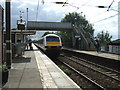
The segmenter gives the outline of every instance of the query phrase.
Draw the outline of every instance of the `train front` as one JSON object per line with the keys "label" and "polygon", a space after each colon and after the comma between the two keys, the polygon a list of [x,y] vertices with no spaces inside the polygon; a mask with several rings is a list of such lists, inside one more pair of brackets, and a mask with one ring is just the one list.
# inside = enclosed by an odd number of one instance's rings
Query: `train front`
{"label": "train front", "polygon": [[59,36],[53,34],[49,34],[48,36],[47,34],[45,39],[46,43],[45,42],[46,46],[45,44],[46,51],[46,54],[50,57],[52,57],[57,58],[60,54],[62,45],[61,40]]}

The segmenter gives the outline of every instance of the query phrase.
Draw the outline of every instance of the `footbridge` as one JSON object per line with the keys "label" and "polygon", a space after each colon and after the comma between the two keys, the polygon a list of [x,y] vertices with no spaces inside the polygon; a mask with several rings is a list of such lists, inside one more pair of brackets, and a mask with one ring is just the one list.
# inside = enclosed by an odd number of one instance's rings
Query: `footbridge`
{"label": "footbridge", "polygon": [[48,31],[52,30],[53,32],[53,30],[58,31],[64,30],[71,31],[73,30],[73,26],[72,23],[68,23],[56,22],[42,22],[32,21],[28,21],[27,25],[27,29],[30,30],[43,30],[41,31],[46,30],[50,30]]}
{"label": "footbridge", "polygon": [[[73,23],[59,22],[48,22],[34,21],[28,21],[27,26],[27,30],[31,30],[44,31],[44,30],[47,31],[47,30],[50,31],[64,31],[73,32],[73,47],[76,47],[78,42],[79,42],[79,46],[77,47],[81,47],[78,49],[82,49],[87,50],[95,48],[94,43],[95,45],[94,38],[93,40],[92,36],[88,35],[90,36],[89,37],[85,35],[88,33],[89,34],[89,32],[85,32],[82,27],[77,27],[72,24]],[[80,40],[80,41],[77,39],[78,37]]]}

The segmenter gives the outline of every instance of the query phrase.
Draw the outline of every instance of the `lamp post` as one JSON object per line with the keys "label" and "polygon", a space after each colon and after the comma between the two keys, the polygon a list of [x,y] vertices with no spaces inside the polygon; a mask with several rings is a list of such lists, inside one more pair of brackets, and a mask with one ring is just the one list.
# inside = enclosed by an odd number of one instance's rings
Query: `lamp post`
{"label": "lamp post", "polygon": [[[28,8],[26,8],[27,12],[27,20],[26,27],[26,31],[28,28],[27,29],[28,25]],[[29,40],[30,38],[30,34],[28,38]]]}
{"label": "lamp post", "polygon": [[25,13],[21,11],[20,12],[20,17],[19,28],[21,31],[21,41],[24,42],[24,36],[22,30],[25,30],[25,22],[26,21],[22,20],[22,13]]}
{"label": "lamp post", "polygon": [[27,19],[26,30],[27,30],[28,18],[28,7],[27,9]]}

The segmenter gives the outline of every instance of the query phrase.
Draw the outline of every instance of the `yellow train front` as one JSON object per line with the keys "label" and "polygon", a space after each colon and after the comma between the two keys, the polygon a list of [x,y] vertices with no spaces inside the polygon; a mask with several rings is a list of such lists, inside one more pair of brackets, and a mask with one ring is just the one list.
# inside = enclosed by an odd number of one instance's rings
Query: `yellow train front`
{"label": "yellow train front", "polygon": [[61,38],[57,35],[53,34],[49,34],[45,36],[40,40],[40,41],[39,45],[46,54],[50,57],[52,57],[57,58],[60,54],[62,45],[61,40]]}

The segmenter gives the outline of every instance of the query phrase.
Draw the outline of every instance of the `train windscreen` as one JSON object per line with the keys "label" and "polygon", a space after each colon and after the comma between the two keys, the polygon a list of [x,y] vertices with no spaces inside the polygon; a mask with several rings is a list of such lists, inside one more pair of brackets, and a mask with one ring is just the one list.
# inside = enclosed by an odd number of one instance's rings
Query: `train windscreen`
{"label": "train windscreen", "polygon": [[47,37],[46,40],[48,42],[59,42],[60,41],[58,37]]}

